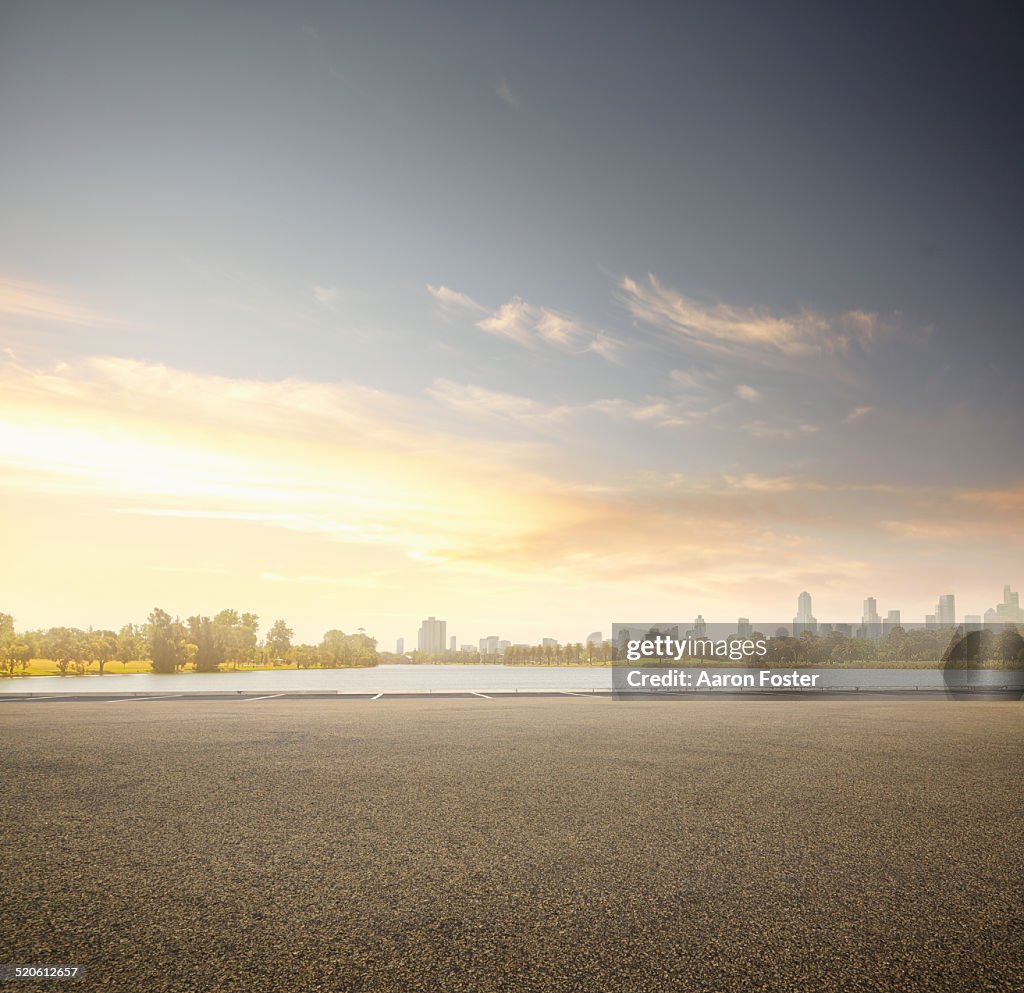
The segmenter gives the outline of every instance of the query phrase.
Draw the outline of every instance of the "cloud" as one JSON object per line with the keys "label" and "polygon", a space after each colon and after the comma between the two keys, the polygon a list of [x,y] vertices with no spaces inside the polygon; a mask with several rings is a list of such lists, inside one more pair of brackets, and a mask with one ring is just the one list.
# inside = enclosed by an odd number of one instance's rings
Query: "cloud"
{"label": "cloud", "polygon": [[427,283],[427,290],[441,308],[450,313],[487,314],[475,321],[475,326],[491,335],[508,340],[526,348],[548,346],[573,354],[593,353],[614,364],[621,360],[623,349],[622,343],[604,331],[593,329],[574,317],[550,308],[531,305],[517,295],[495,309],[489,309],[469,296],[445,285],[435,286]]}
{"label": "cloud", "polygon": [[451,289],[445,285],[435,286],[427,284],[427,290],[444,309],[463,309],[469,311],[485,311],[484,307],[465,294]]}
{"label": "cloud", "polygon": [[313,286],[312,291],[314,296],[319,303],[324,306],[329,306],[340,296],[340,290],[335,287],[331,287]]}
{"label": "cloud", "polygon": [[510,420],[529,426],[545,425],[564,418],[573,411],[570,406],[554,406],[524,396],[491,390],[477,385],[462,384],[441,378],[435,380],[428,392],[431,397],[443,405],[464,415],[492,417]]}
{"label": "cloud", "polygon": [[818,425],[806,423],[778,424],[772,424],[759,419],[748,423],[743,426],[745,431],[753,437],[765,439],[773,438],[782,439],[792,439],[804,437],[817,433],[820,429]]}
{"label": "cloud", "polygon": [[649,397],[639,400],[631,400],[623,398],[600,399],[586,404],[586,409],[599,412],[615,420],[635,422],[661,428],[685,427],[704,420],[710,415],[711,411],[698,409],[672,398]]}
{"label": "cloud", "polygon": [[858,310],[829,315],[807,308],[792,313],[774,314],[754,307],[743,307],[721,302],[706,303],[662,285],[654,275],[649,274],[645,283],[626,276],[619,283],[617,296],[633,317],[667,335],[669,341],[695,346],[725,356],[738,356],[751,361],[792,361],[847,353],[854,347],[866,349],[893,324],[893,319]]}
{"label": "cloud", "polygon": [[518,111],[522,109],[521,102],[513,92],[506,79],[503,77],[498,80],[495,91],[499,98],[514,110]]}
{"label": "cloud", "polygon": [[0,284],[0,317],[10,317],[87,327],[109,327],[122,326],[124,322],[105,315],[69,297],[64,293],[53,288],[33,283],[1,279]]}
{"label": "cloud", "polygon": [[759,402],[762,398],[761,393],[755,388],[745,384],[737,385],[735,390],[737,397],[747,402],[752,403]]}
{"label": "cloud", "polygon": [[525,347],[549,346],[573,354],[593,353],[610,362],[618,362],[622,353],[622,344],[605,332],[593,329],[577,319],[549,308],[532,305],[518,297],[514,297],[476,322],[476,326],[487,333],[507,339]]}
{"label": "cloud", "polygon": [[852,423],[862,419],[872,413],[876,409],[872,406],[868,405],[866,406],[859,406],[854,408],[848,413],[844,419],[844,423]]}

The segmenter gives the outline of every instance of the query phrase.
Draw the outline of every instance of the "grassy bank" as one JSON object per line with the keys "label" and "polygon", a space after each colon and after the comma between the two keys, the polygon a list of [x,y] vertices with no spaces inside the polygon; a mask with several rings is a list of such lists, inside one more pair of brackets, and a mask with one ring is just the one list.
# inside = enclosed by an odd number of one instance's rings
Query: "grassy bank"
{"label": "grassy bank", "polygon": [[[18,679],[35,676],[58,676],[62,674],[56,662],[45,659],[32,659],[23,673],[20,668],[13,676],[8,672],[0,673],[0,679]],[[136,660],[128,662],[107,662],[104,671],[105,675],[152,673],[152,663],[148,660]],[[218,671],[223,673],[240,672],[249,672],[265,670],[295,670],[297,666],[291,665],[258,664],[235,667],[225,666]],[[91,663],[82,673],[69,668],[65,675],[69,678],[84,676],[100,676],[98,663]],[[192,666],[187,666],[178,671],[182,673],[196,672]],[[340,668],[356,668],[342,665]]]}

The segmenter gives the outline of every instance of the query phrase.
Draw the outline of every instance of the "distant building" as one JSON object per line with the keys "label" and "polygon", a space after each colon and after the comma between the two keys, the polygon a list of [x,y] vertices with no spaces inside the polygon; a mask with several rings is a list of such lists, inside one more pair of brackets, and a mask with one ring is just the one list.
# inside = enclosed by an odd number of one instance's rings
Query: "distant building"
{"label": "distant building", "polygon": [[404,645],[404,638],[398,638],[396,642],[396,655],[403,655],[405,650]]}
{"label": "distant building", "polygon": [[964,624],[965,632],[981,630],[982,626],[982,619],[981,615],[964,615]]}
{"label": "distant building", "polygon": [[470,644],[461,644],[459,647],[460,652],[465,653],[476,653],[478,650],[477,646]]}
{"label": "distant building", "polygon": [[547,648],[559,648],[559,643],[557,639],[549,638],[542,638],[542,647]]}
{"label": "distant building", "polygon": [[881,618],[878,612],[876,598],[872,597],[866,597],[863,604],[862,626],[865,637],[876,640],[881,636],[881,629],[882,625]]}
{"label": "distant building", "polygon": [[498,636],[487,636],[479,640],[479,651],[481,655],[497,655],[499,650],[499,640]]}
{"label": "distant building", "polygon": [[435,618],[431,616],[422,622],[418,634],[418,650],[429,655],[435,655],[442,654],[446,647],[446,622]]}
{"label": "distant building", "polygon": [[497,645],[499,654],[504,654],[505,652],[512,644],[510,640],[500,640]]}
{"label": "distant building", "polygon": [[737,624],[737,634],[742,638],[748,638],[752,633],[752,626],[748,617],[739,617]]}
{"label": "distant building", "polygon": [[798,611],[793,623],[794,627],[793,634],[796,638],[804,631],[817,632],[817,621],[812,612],[812,603],[811,596],[807,591],[800,593],[798,600]]}
{"label": "distant building", "polygon": [[595,631],[588,634],[586,641],[586,646],[595,646],[600,647],[603,643],[602,631]]}
{"label": "distant building", "polygon": [[925,614],[925,624],[926,628],[934,628],[937,626],[936,621],[936,614]]}
{"label": "distant building", "polygon": [[887,634],[901,625],[901,614],[900,610],[889,610],[886,616],[882,623],[882,630],[883,634]]}
{"label": "distant building", "polygon": [[955,597],[954,594],[940,595],[938,602],[936,612],[936,622],[939,627],[955,626],[956,622]]}
{"label": "distant building", "polygon": [[1020,605],[1020,596],[1018,592],[1013,592],[1008,584],[1003,587],[1003,601],[986,611],[984,615],[984,621],[986,625],[996,623],[1019,623],[1024,622],[1024,610]]}
{"label": "distant building", "polygon": [[694,621],[693,634],[696,637],[702,637],[706,635],[707,631],[707,625],[705,620],[701,614],[698,614]]}
{"label": "distant building", "polygon": [[449,650],[452,654],[456,652],[457,641],[456,636],[452,635],[449,639]]}

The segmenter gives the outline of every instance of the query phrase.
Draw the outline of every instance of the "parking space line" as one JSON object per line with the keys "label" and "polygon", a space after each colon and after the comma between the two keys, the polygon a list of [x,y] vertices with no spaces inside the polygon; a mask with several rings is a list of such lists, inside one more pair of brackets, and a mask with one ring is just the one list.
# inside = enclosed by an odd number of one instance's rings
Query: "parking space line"
{"label": "parking space line", "polygon": [[169,695],[138,697],[123,698],[105,701],[109,703],[138,702],[145,702],[161,700],[181,697],[184,694],[169,694]]}
{"label": "parking space line", "polygon": [[371,697],[371,700],[377,700],[384,696],[384,692],[380,692],[375,695],[375,696]]}
{"label": "parking space line", "polygon": [[491,699],[493,698],[485,694],[475,691],[470,691],[473,695],[485,699]]}
{"label": "parking space line", "polygon": [[283,692],[261,696],[253,698],[244,698],[238,702],[257,702],[263,700],[273,699],[284,695]]}

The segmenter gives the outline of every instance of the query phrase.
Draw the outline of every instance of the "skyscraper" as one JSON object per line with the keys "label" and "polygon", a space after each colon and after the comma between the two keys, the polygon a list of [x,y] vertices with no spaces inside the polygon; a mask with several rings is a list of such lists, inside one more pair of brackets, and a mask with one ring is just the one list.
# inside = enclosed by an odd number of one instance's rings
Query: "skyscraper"
{"label": "skyscraper", "polygon": [[455,653],[457,649],[457,641],[456,636],[452,635],[449,639],[449,650],[451,653]]}
{"label": "skyscraper", "polygon": [[865,637],[877,640],[881,635],[881,618],[878,613],[876,597],[866,597],[863,604],[862,626]]}
{"label": "skyscraper", "polygon": [[404,638],[398,638],[396,642],[396,655],[404,655]]}
{"label": "skyscraper", "polygon": [[955,597],[953,594],[948,594],[939,596],[935,617],[939,627],[950,626],[955,626],[956,622]]}
{"label": "skyscraper", "polygon": [[817,626],[817,622],[812,612],[812,604],[811,595],[805,591],[800,593],[798,600],[798,611],[794,621],[794,636],[798,636],[805,630],[816,632]]}
{"label": "skyscraper", "polygon": [[1010,585],[1004,585],[1002,602],[987,610],[984,615],[984,624],[1001,623],[1017,623],[1024,622],[1024,610],[1020,605],[1020,596],[1018,592],[1012,591]]}
{"label": "skyscraper", "polygon": [[418,635],[418,650],[429,655],[436,655],[444,652],[446,645],[446,621],[439,620],[431,616],[422,622]]}

